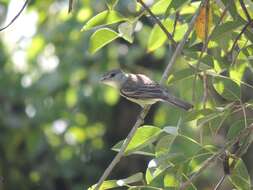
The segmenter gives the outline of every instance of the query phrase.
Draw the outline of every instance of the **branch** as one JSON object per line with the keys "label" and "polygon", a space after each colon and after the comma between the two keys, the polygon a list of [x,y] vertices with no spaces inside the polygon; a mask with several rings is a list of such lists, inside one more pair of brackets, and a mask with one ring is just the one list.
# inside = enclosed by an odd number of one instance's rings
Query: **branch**
{"label": "branch", "polygon": [[0,32],[6,29],[11,25],[14,23],[14,22],[20,15],[28,4],[29,2],[29,0],[26,0],[22,7],[15,17],[8,23],[10,24],[8,24],[2,28],[0,28]]}
{"label": "branch", "polygon": [[253,20],[250,20],[242,29],[241,31],[236,38],[234,42],[230,51],[228,51],[232,54],[235,47],[238,41],[242,35],[243,33],[244,35],[244,33],[250,24],[253,23]]}
{"label": "branch", "polygon": [[176,30],[177,23],[180,15],[180,13],[178,10],[175,15],[174,23],[173,26],[173,30],[171,35],[173,36],[171,37],[174,37]]}
{"label": "branch", "polygon": [[[95,190],[99,190],[102,184],[106,179],[109,175],[113,169],[123,156],[125,151],[127,147],[134,135],[139,126],[143,123],[144,119],[149,111],[151,106],[149,105],[150,106],[145,106],[141,112],[135,124],[125,140],[119,151],[102,175],[97,184],[95,187]],[[190,34],[193,29],[196,19],[199,14],[200,10],[200,8],[206,1],[207,0],[202,0],[202,1],[199,7],[193,16],[188,28],[188,29],[180,43],[177,45],[176,49],[169,62],[164,72],[160,81],[160,84],[163,84],[167,79],[171,71],[172,67],[176,62],[177,57],[181,54],[184,46]]]}
{"label": "branch", "polygon": [[251,20],[250,14],[249,14],[247,9],[243,1],[244,0],[239,0],[241,6],[247,18],[248,22],[252,21]]}
{"label": "branch", "polygon": [[239,141],[252,130],[253,130],[253,123],[248,127],[243,129],[240,133],[240,134],[230,141],[226,143],[226,145],[220,150],[215,154],[207,159],[203,164],[199,170],[195,173],[187,180],[183,183],[181,184],[179,190],[183,190],[187,188],[204,170],[208,167],[218,158],[223,154],[226,150],[227,149],[232,146],[238,141]]}
{"label": "branch", "polygon": [[137,0],[137,2],[139,2],[142,6],[151,16],[156,22],[166,35],[168,39],[172,42],[173,47],[176,47],[177,43],[176,42],[173,38],[172,36],[166,28],[161,22],[154,14],[146,4],[141,0]]}
{"label": "branch", "polygon": [[74,0],[69,0],[69,2],[68,13],[70,13],[71,12],[73,8],[73,4]]}
{"label": "branch", "polygon": [[114,158],[110,164],[104,172],[100,179],[99,180],[95,188],[95,190],[98,190],[99,188],[109,175],[113,169],[123,156],[125,151],[127,147],[134,135],[139,126],[143,123],[144,119],[148,112],[151,106],[147,106],[145,107],[144,107],[139,116],[135,124],[129,133],[127,137],[123,143],[120,149],[120,150]]}

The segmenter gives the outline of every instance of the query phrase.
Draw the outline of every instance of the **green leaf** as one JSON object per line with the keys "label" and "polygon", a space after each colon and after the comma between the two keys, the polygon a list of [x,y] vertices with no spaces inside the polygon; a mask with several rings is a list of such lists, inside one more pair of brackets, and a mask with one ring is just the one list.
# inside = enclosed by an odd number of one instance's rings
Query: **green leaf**
{"label": "green leaf", "polygon": [[118,2],[118,0],[106,0],[106,3],[109,9],[111,10],[115,7]]}
{"label": "green leaf", "polygon": [[204,161],[205,161],[214,154],[212,153],[214,152],[212,152],[208,150],[206,149],[208,148],[203,148],[200,150],[194,155],[193,156],[191,160],[188,165],[188,170],[186,174],[189,175],[194,172],[197,172],[201,167]]}
{"label": "green leaf", "polygon": [[177,42],[178,42],[182,39],[185,34],[185,32],[186,32],[188,28],[188,24],[187,23],[183,24],[179,24],[179,22],[176,27],[176,28],[174,36],[174,40]]}
{"label": "green leaf", "polygon": [[[139,155],[150,156],[155,156],[155,152],[154,147],[150,146],[145,146],[147,147],[143,147],[139,150],[135,150],[134,152],[131,152],[131,154]],[[117,153],[120,149],[123,143],[123,141],[121,141],[118,143],[114,146],[113,146],[112,150],[117,151]]]}
{"label": "green leaf", "polygon": [[236,188],[236,189],[241,190],[250,190],[251,188],[251,182],[249,174],[247,168],[244,163],[242,159],[238,160],[236,164],[234,170],[233,168],[232,174],[229,178],[232,183]]}
{"label": "green leaf", "polygon": [[196,153],[197,152],[202,148],[201,145],[194,140],[189,137],[181,135],[178,135],[175,139],[173,143],[170,148],[170,154],[182,154],[182,156],[176,158],[170,161],[174,164],[178,164],[181,163],[186,160],[193,157]]}
{"label": "green leaf", "polygon": [[163,131],[174,136],[178,135],[178,128],[176,127],[171,126],[167,126],[163,128]]}
{"label": "green leaf", "polygon": [[119,34],[112,30],[107,28],[102,28],[93,33],[90,39],[90,41],[89,52],[93,54],[94,53],[103,47],[107,44],[119,37]]}
{"label": "green leaf", "polygon": [[189,67],[190,68],[186,68],[173,73],[173,74],[170,75],[168,79],[168,84],[174,83],[185,79],[193,77],[195,73],[195,70],[193,68]]}
{"label": "green leaf", "polygon": [[83,27],[81,31],[86,31],[91,29],[95,27],[108,25],[120,22],[126,20],[128,20],[122,16],[117,12],[113,10],[106,10],[108,11],[104,11],[91,18]]}
{"label": "green leaf", "polygon": [[140,173],[137,173],[131,176],[124,179],[121,179],[117,181],[117,184],[121,185],[120,186],[124,185],[138,182],[143,180],[143,173],[139,172]]}
{"label": "green leaf", "polygon": [[228,139],[232,139],[237,136],[240,132],[242,130],[245,128],[245,121],[243,120],[237,120],[239,121],[235,121],[229,128],[229,132],[228,130],[227,137]]}
{"label": "green leaf", "polygon": [[205,124],[211,121],[224,115],[226,113],[224,112],[215,112],[217,113],[213,113],[206,116],[197,120],[197,126],[200,126],[201,127]]}
{"label": "green leaf", "polygon": [[155,14],[164,14],[164,13],[167,9],[167,8],[170,4],[172,0],[160,0],[154,4],[151,9],[151,11]]}
{"label": "green leaf", "polygon": [[168,153],[170,149],[171,144],[173,143],[176,137],[177,136],[170,135],[166,135],[162,137],[161,137],[157,143],[156,142],[155,150],[156,156],[158,156]]}
{"label": "green leaf", "polygon": [[238,21],[229,21],[223,24],[218,27],[215,28],[211,37],[211,40],[217,40],[221,38],[222,38],[227,35],[233,31],[235,31],[238,27],[242,26],[242,23]]}
{"label": "green leaf", "polygon": [[165,17],[167,17],[171,14],[171,10],[174,10],[175,11],[180,9],[184,5],[190,1],[188,0],[172,0],[172,1],[168,7],[165,13]]}
{"label": "green leaf", "polygon": [[[110,180],[104,181],[100,188],[101,189],[105,190],[108,189],[112,189],[112,188],[125,186],[129,184],[138,182],[143,180],[143,175],[140,171],[139,173],[137,173],[129,177],[123,179],[117,180]],[[88,190],[94,190],[96,186],[96,185],[95,183],[92,187],[88,188]]]}
{"label": "green leaf", "polygon": [[184,119],[185,122],[188,122],[200,119],[201,118],[203,118],[209,115],[214,113],[214,111],[210,109],[202,109],[200,110],[194,110],[188,113]]}
{"label": "green leaf", "polygon": [[[167,40],[167,36],[165,34],[157,24],[153,27],[153,28],[149,37],[148,42],[148,52],[151,52],[162,46],[166,41]],[[171,32],[173,27],[173,21],[171,19],[167,19],[163,21],[162,20],[162,24],[167,28],[169,32]]]}
{"label": "green leaf", "polygon": [[130,43],[134,42],[133,41],[133,37],[132,35],[134,31],[134,27],[132,23],[128,22],[123,22],[125,23],[121,23],[118,28],[119,33],[121,37]]}
{"label": "green leaf", "polygon": [[241,95],[240,92],[240,88],[237,83],[236,83],[232,80],[231,79],[226,77],[227,76],[222,77],[222,75],[219,77],[215,77],[213,80],[213,85],[216,91],[222,96],[226,99],[231,101],[238,100],[239,100]]}
{"label": "green leaf", "polygon": [[[155,141],[158,136],[162,131],[160,128],[152,126],[146,125],[137,129],[137,130],[131,141],[128,146],[126,150],[125,149],[125,154],[127,155],[143,148],[151,143]],[[122,141],[121,141],[115,145],[112,149],[115,150],[117,150],[120,145],[124,142]]]}
{"label": "green leaf", "polygon": [[[111,189],[119,186],[118,185],[116,182],[116,180],[106,180],[108,181],[104,181],[101,186],[100,189],[106,190],[107,189]],[[92,185],[94,186],[88,188],[88,190],[94,190],[96,186],[96,184]]]}

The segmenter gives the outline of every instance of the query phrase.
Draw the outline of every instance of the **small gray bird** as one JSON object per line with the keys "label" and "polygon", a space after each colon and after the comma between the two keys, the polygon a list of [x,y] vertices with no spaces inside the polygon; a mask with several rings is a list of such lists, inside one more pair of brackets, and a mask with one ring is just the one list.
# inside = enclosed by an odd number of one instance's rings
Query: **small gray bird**
{"label": "small gray bird", "polygon": [[146,76],[141,74],[133,74],[125,73],[121,70],[120,69],[116,69],[111,71],[110,71],[103,75],[100,81],[105,84],[116,88],[119,89],[121,95],[129,100],[138,104],[143,107],[146,105],[153,104],[159,101],[167,102],[180,108],[187,110],[191,109],[193,106],[192,104],[188,103],[177,98],[169,93],[168,90],[163,87]]}

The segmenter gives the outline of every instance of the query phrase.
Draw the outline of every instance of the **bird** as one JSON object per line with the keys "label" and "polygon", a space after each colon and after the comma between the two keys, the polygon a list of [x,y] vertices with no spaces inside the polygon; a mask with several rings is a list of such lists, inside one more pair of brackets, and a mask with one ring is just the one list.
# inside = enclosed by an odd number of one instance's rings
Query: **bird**
{"label": "bird", "polygon": [[136,103],[142,107],[153,104],[160,101],[165,102],[185,110],[190,110],[193,106],[193,105],[174,96],[164,87],[152,80],[148,77],[142,74],[138,74],[126,73],[120,69],[114,69],[104,74],[100,79],[100,82],[115,88],[120,91],[120,95],[133,102]]}

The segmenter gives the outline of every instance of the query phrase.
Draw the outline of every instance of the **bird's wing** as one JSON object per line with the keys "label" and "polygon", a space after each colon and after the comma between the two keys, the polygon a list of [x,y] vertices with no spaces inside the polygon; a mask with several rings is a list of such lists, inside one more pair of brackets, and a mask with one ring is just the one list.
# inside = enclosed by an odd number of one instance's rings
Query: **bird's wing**
{"label": "bird's wing", "polygon": [[127,86],[123,87],[120,89],[120,93],[124,96],[128,98],[137,99],[164,99],[165,97],[164,93],[165,93],[163,88],[161,88],[161,86],[154,84],[150,84],[152,85],[141,85]]}

